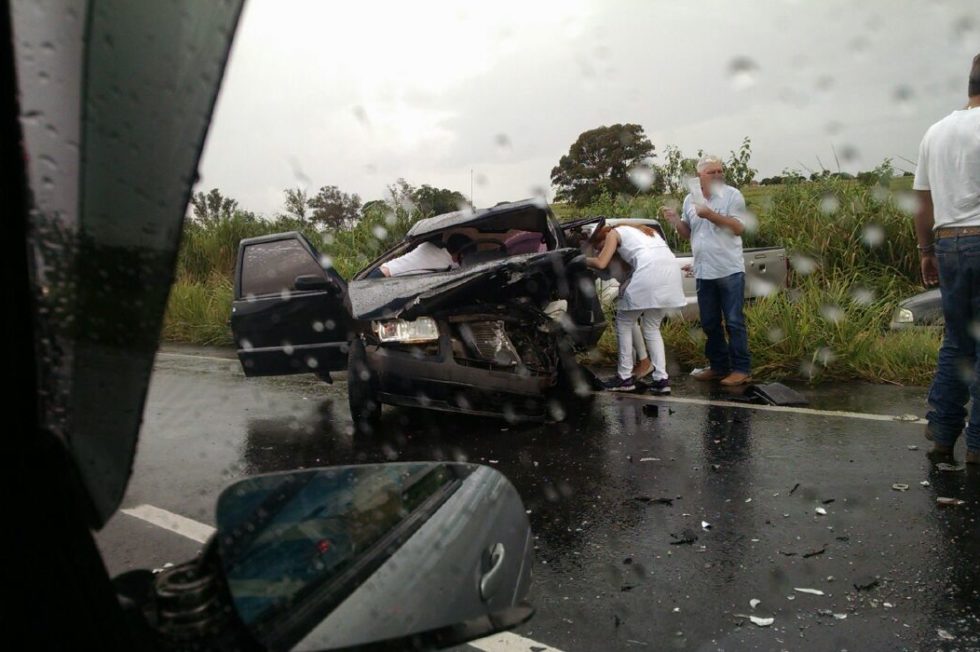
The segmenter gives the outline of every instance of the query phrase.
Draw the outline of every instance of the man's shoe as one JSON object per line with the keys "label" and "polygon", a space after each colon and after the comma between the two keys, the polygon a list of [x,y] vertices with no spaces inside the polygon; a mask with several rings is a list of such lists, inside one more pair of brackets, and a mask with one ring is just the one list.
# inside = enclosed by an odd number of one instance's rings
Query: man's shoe
{"label": "man's shoe", "polygon": [[965,462],[968,464],[980,464],[980,449],[968,449],[965,456]]}
{"label": "man's shoe", "polygon": [[632,376],[624,380],[617,375],[603,381],[603,388],[607,391],[612,391],[625,392],[634,391],[636,388],[635,380]]}
{"label": "man's shoe", "polygon": [[734,371],[720,381],[723,386],[737,386],[749,383],[752,380],[750,375],[744,372]]}
{"label": "man's shoe", "polygon": [[691,374],[694,379],[700,381],[709,381],[721,379],[730,375],[726,372],[717,371],[711,368],[706,368]]}
{"label": "man's shoe", "polygon": [[665,378],[664,379],[656,380],[651,383],[649,390],[650,394],[664,395],[668,395],[671,393],[671,389],[669,379]]}
{"label": "man's shoe", "polygon": [[648,358],[644,358],[635,365],[633,369],[633,375],[636,380],[639,380],[647,376],[655,370],[650,359]]}

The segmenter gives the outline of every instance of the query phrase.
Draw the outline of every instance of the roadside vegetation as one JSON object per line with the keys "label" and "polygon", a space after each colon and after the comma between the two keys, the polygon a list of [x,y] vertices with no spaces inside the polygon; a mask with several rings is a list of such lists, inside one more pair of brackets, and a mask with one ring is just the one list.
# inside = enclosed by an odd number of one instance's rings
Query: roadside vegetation
{"label": "roadside vegetation", "polygon": [[[921,290],[912,219],[915,208],[910,176],[897,176],[889,161],[856,177],[824,171],[806,174],[791,171],[752,184],[755,171],[750,168],[750,143],[746,138],[740,151],[730,153],[726,167],[743,189],[753,220],[743,239],[746,247],[780,246],[789,255],[790,288],[748,304],[746,310],[755,377],[775,380],[802,379],[814,382],[853,380],[921,385],[931,380],[941,335],[936,329],[888,330],[888,323],[898,302]],[[257,217],[217,191],[194,196],[192,217],[187,221],[164,326],[165,340],[223,347],[232,344],[228,321],[233,290],[232,279],[240,239],[289,230],[301,231],[346,279],[398,240],[416,219],[456,209],[466,201],[460,193],[428,186],[414,187],[401,180],[389,187],[387,198],[361,205],[360,200],[329,185],[310,197],[298,190],[285,190],[284,211],[270,218]],[[631,162],[632,193],[605,184],[598,192],[552,205],[559,220],[598,215],[657,219],[662,205],[678,205],[683,196],[681,177],[690,172],[693,160],[667,146],[660,166]],[[673,319],[663,326],[669,356],[684,370],[704,365],[702,333],[696,322]],[[608,329],[591,360],[611,364],[615,354],[615,334]],[[567,179],[579,169],[565,156],[552,174]],[[667,225],[667,237],[675,251],[690,250]],[[642,130],[630,132],[642,139]],[[648,165],[640,175],[637,166]]]}

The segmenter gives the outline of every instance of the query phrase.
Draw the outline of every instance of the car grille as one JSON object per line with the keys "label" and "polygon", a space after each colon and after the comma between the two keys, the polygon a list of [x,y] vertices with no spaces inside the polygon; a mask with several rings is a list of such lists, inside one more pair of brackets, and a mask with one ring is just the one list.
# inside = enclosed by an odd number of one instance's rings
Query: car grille
{"label": "car grille", "polygon": [[520,362],[520,357],[507,334],[503,321],[487,321],[460,323],[458,327],[460,336],[472,355],[475,355],[498,366],[511,367],[517,366]]}

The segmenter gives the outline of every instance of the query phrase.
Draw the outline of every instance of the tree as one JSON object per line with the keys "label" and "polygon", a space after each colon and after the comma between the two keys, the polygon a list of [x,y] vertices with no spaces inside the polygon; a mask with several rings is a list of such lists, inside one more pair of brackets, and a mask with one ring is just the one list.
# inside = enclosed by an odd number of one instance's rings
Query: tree
{"label": "tree", "polygon": [[630,172],[639,167],[651,167],[655,148],[645,135],[641,126],[636,124],[616,124],[600,127],[582,133],[571,147],[567,155],[562,156],[558,165],[551,170],[551,181],[557,190],[555,200],[567,201],[579,206],[585,206],[604,193],[614,196],[621,194],[636,194],[637,187],[631,179]]}
{"label": "tree", "polygon": [[459,210],[469,205],[467,198],[459,192],[441,188],[435,188],[426,184],[424,184],[412,193],[413,202],[419,211],[424,215],[438,215]]}
{"label": "tree", "polygon": [[284,191],[286,216],[297,220],[302,223],[307,222],[310,205],[310,199],[307,192],[301,188],[287,189]]}
{"label": "tree", "polygon": [[751,151],[751,142],[749,137],[745,137],[738,151],[731,151],[728,159],[725,164],[725,170],[726,182],[730,185],[739,188],[749,185],[757,173],[757,170],[750,167]]}
{"label": "tree", "polygon": [[205,225],[212,225],[232,219],[236,212],[247,214],[243,211],[238,211],[238,201],[228,197],[224,197],[216,187],[208,193],[199,192],[191,196],[192,218]]}
{"label": "tree", "polygon": [[335,186],[323,186],[315,196],[308,199],[307,205],[312,211],[310,220],[322,228],[331,229],[341,229],[348,228],[357,222],[360,215],[361,199],[357,194],[350,194],[342,192]]}

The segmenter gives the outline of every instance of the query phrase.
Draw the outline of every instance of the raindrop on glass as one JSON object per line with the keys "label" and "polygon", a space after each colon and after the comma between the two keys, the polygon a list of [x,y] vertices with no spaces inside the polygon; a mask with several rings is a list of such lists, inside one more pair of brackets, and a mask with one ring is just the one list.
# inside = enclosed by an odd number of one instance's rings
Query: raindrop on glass
{"label": "raindrop on glass", "polygon": [[790,260],[793,270],[798,273],[805,275],[813,273],[817,268],[817,261],[807,256],[797,254],[790,257]]}
{"label": "raindrop on glass", "polygon": [[734,89],[738,91],[744,90],[752,87],[756,84],[759,69],[757,64],[750,58],[743,56],[738,56],[731,60],[728,67],[728,72],[731,78],[731,82]]}
{"label": "raindrop on glass", "polygon": [[874,302],[875,294],[871,289],[864,287],[857,287],[852,290],[851,295],[853,302],[862,306],[867,306]]}
{"label": "raindrop on glass", "polygon": [[913,105],[914,93],[912,88],[906,85],[901,85],[894,90],[893,97],[894,102],[900,111],[906,115],[912,113],[913,109]]}
{"label": "raindrop on glass", "polygon": [[653,185],[655,178],[655,174],[653,170],[647,167],[635,167],[629,171],[629,178],[631,182],[639,191],[644,192],[648,190]]}
{"label": "raindrop on glass", "polygon": [[840,207],[840,202],[836,196],[829,194],[822,196],[820,203],[820,211],[825,215],[829,215],[838,211]]}
{"label": "raindrop on glass", "polygon": [[280,298],[284,301],[289,301],[291,298],[291,290],[288,288],[283,288],[280,293]]}
{"label": "raindrop on glass", "polygon": [[839,306],[832,304],[826,304],[820,307],[820,315],[827,321],[835,324],[841,322],[845,317],[845,313]]}
{"label": "raindrop on glass", "polygon": [[920,204],[918,197],[914,192],[902,192],[897,195],[896,199],[896,203],[899,209],[905,213],[910,215],[914,215],[918,211]]}
{"label": "raindrop on glass", "polygon": [[320,264],[324,269],[328,269],[333,267],[332,263],[332,259],[329,255],[323,254],[320,257]]}
{"label": "raindrop on glass", "polygon": [[867,246],[872,248],[880,246],[885,241],[885,232],[884,228],[876,224],[870,224],[865,226],[862,233],[862,240]]}
{"label": "raindrop on glass", "polygon": [[494,139],[496,146],[501,150],[510,150],[511,144],[509,137],[505,134],[501,133],[496,135]]}
{"label": "raindrop on glass", "polygon": [[819,363],[825,367],[829,366],[837,357],[835,353],[829,347],[823,347],[818,349],[816,353],[815,358]]}
{"label": "raindrop on glass", "polygon": [[288,340],[284,340],[281,342],[283,350],[286,355],[291,355],[294,351],[294,347]]}
{"label": "raindrop on glass", "polygon": [[365,127],[371,127],[367,114],[366,110],[363,106],[357,105],[353,107],[352,112],[356,119]]}
{"label": "raindrop on glass", "polygon": [[839,150],[839,154],[842,161],[846,163],[854,163],[858,161],[859,157],[859,153],[856,147],[852,145],[844,145]]}
{"label": "raindrop on glass", "polygon": [[312,328],[314,331],[319,333],[324,331],[324,326],[323,322],[319,321],[314,321],[312,324]]}
{"label": "raindrop on glass", "polygon": [[784,339],[785,335],[784,331],[781,328],[775,327],[767,330],[767,337],[770,342],[774,344],[779,342]]}
{"label": "raindrop on glass", "polygon": [[375,238],[380,241],[385,239],[388,235],[388,231],[383,226],[379,225],[375,225],[372,229],[372,233]]}
{"label": "raindrop on glass", "polygon": [[966,50],[969,54],[974,54],[977,43],[979,39],[977,34],[978,26],[977,20],[973,16],[965,15],[957,19],[954,24],[954,36],[958,41]]}

